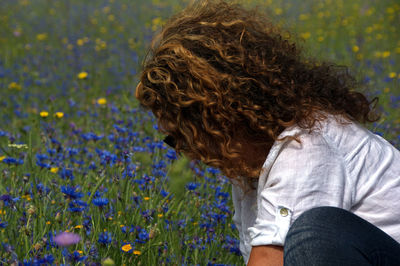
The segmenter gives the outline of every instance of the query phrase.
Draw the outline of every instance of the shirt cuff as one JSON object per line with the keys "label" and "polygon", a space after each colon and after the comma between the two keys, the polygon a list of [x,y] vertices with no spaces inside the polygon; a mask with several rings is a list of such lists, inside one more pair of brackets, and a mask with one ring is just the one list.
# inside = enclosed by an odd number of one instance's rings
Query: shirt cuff
{"label": "shirt cuff", "polygon": [[292,215],[292,210],[286,207],[282,206],[277,206],[275,212],[275,222],[268,221],[262,217],[257,217],[254,227],[249,227],[248,229],[251,240],[250,244],[251,246],[270,245],[276,245],[283,246],[285,241],[286,236],[289,229]]}

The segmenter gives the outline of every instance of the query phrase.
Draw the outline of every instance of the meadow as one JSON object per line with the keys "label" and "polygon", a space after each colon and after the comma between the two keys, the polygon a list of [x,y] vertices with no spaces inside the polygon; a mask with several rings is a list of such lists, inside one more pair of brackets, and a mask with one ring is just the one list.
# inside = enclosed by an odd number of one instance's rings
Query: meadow
{"label": "meadow", "polygon": [[[244,265],[239,249],[238,233],[232,222],[233,211],[230,182],[217,170],[179,156],[164,143],[152,114],[140,108],[134,96],[142,62],[151,39],[170,15],[182,9],[189,0],[57,0],[1,0],[0,7],[0,265]],[[292,38],[296,39],[307,55],[347,66],[361,84],[360,89],[370,97],[379,97],[378,107],[382,115],[380,120],[368,126],[370,130],[383,136],[400,149],[400,6],[397,0],[374,1],[370,0],[312,0],[306,1],[284,0],[251,0],[239,2],[248,7],[258,5],[279,25],[293,32]],[[56,239],[67,231],[75,239],[63,239],[70,244]]]}

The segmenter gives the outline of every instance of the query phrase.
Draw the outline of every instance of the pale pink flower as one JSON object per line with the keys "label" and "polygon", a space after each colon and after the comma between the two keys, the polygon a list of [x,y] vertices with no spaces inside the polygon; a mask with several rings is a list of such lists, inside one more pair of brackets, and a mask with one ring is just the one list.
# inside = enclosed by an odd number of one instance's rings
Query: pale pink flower
{"label": "pale pink flower", "polygon": [[67,246],[72,245],[78,243],[81,239],[81,238],[78,234],[67,232],[62,232],[54,237],[54,241],[57,245],[62,246]]}

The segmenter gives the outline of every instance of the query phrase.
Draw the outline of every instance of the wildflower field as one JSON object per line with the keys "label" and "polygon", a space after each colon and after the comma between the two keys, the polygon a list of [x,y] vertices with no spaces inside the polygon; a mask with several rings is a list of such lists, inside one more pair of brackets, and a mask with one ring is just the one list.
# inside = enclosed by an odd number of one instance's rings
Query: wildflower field
{"label": "wildflower field", "polygon": [[[0,0],[0,265],[244,265],[239,249],[238,233],[232,222],[233,210],[230,193],[231,186],[228,180],[217,170],[176,155],[174,151],[164,144],[152,114],[140,109],[134,95],[141,64],[152,36],[160,29],[167,18],[184,7],[190,1],[184,0]],[[249,8],[257,5],[268,13],[276,23],[290,30],[309,55],[349,66],[349,70],[365,85],[363,91],[371,98],[378,96],[382,119],[368,127],[400,149],[400,5],[397,0],[374,1],[370,0],[312,0],[306,1],[284,0],[238,1]]]}

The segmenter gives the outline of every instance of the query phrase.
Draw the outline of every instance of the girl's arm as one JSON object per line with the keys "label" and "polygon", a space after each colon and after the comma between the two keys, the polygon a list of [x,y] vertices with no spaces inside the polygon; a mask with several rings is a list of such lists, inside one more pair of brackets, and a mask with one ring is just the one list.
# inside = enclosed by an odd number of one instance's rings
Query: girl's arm
{"label": "girl's arm", "polygon": [[247,266],[283,266],[283,247],[281,246],[269,245],[264,245],[262,246],[253,246],[251,251],[249,260]]}

